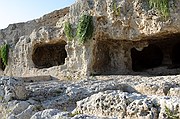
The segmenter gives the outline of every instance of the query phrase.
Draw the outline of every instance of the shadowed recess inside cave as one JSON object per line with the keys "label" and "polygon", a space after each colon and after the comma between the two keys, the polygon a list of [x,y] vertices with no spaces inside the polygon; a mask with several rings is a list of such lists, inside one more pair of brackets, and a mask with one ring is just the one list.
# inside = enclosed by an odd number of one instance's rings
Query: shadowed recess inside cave
{"label": "shadowed recess inside cave", "polygon": [[125,43],[122,41],[109,39],[107,40],[102,40],[94,42],[93,55],[93,61],[92,66],[91,75],[115,75],[120,73],[124,66],[124,64],[122,64],[123,58],[124,57],[122,43]]}
{"label": "shadowed recess inside cave", "polygon": [[[174,34],[170,34],[158,37],[152,37],[146,40],[145,42],[149,41],[149,46],[144,48],[142,51],[135,50],[137,49],[132,47],[131,52],[132,66],[132,70],[136,72],[141,72],[145,71],[149,72],[149,71],[153,74],[164,75],[168,75],[173,74],[171,75],[178,74],[179,74],[180,70],[180,54],[179,56],[180,50],[180,34],[178,33]],[[152,71],[154,72],[151,72]]]}
{"label": "shadowed recess inside cave", "polygon": [[108,43],[104,42],[99,42],[95,45],[97,46],[95,47],[93,52],[94,54],[94,59],[93,70],[94,74],[105,74],[109,72],[110,68],[111,58],[109,54],[110,50],[110,46],[109,48]]}
{"label": "shadowed recess inside cave", "polygon": [[158,46],[151,44],[147,47],[146,47],[141,51],[139,51],[134,48],[131,49],[132,65],[132,66],[133,71],[140,71],[151,68],[157,67],[161,65],[162,63],[163,58],[163,54],[161,50]]}
{"label": "shadowed recess inside cave", "polygon": [[47,68],[55,66],[62,65],[65,63],[65,58],[67,57],[67,53],[65,49],[66,42],[64,41],[60,42],[54,44],[50,44],[36,45],[33,51],[32,58],[33,63],[34,63],[36,68]]}
{"label": "shadowed recess inside cave", "polygon": [[173,46],[171,58],[172,60],[172,64],[175,65],[177,66],[175,67],[180,67],[180,42],[178,43]]}

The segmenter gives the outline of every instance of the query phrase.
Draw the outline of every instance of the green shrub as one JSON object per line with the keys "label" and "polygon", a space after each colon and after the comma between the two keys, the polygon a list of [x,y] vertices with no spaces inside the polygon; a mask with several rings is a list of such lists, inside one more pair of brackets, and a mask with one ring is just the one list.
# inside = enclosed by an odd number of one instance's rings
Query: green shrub
{"label": "green shrub", "polygon": [[86,40],[91,38],[93,33],[94,28],[93,21],[93,17],[88,15],[82,15],[79,20],[77,28],[77,33],[76,33],[78,40],[79,38],[79,43],[83,44]]}
{"label": "green shrub", "polygon": [[174,112],[169,109],[169,108],[165,106],[165,111],[168,119],[180,119],[180,118],[177,114],[177,111],[174,111]]}
{"label": "green shrub", "polygon": [[117,3],[116,0],[114,0],[113,3],[113,11],[117,17],[118,16],[119,16],[121,11],[120,7],[117,7]]}
{"label": "green shrub", "polygon": [[9,47],[6,43],[5,45],[1,46],[1,51],[0,49],[1,57],[2,61],[5,66],[7,65],[8,61],[8,53]]}
{"label": "green shrub", "polygon": [[69,39],[67,40],[72,40],[73,35],[72,32],[72,27],[69,21],[67,23],[66,21],[64,27],[64,31],[66,35],[66,37]]}
{"label": "green shrub", "polygon": [[151,8],[155,8],[158,9],[165,18],[169,17],[170,13],[169,8],[169,0],[149,0],[149,4]]}

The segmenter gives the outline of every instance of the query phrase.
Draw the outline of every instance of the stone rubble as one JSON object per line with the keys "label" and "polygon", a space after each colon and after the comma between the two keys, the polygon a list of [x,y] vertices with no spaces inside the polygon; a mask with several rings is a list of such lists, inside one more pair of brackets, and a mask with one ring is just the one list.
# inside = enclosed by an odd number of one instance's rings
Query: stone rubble
{"label": "stone rubble", "polygon": [[[166,107],[175,113],[173,114],[180,117],[180,99],[179,90],[180,86],[179,75],[167,76],[134,76],[128,75],[124,76],[120,75],[114,75],[110,76],[101,76],[89,77],[89,79],[79,80],[71,80],[65,81],[55,80],[35,81],[30,82],[24,81],[24,83],[20,77],[20,79],[11,77],[2,77],[0,80],[11,81],[11,85],[7,85],[7,88],[20,84],[26,88],[24,89],[21,88],[22,94],[26,91],[26,98],[20,98],[16,96],[10,100],[2,100],[0,104],[0,114],[3,118],[12,119],[78,119],[141,119],[161,119],[168,118],[164,107]],[[16,88],[11,89],[12,92],[16,92]],[[163,93],[157,93],[159,89],[159,91]]]}
{"label": "stone rubble", "polygon": [[1,77],[0,80],[0,101],[2,102],[6,101],[6,102],[16,99],[22,99],[20,100],[26,99],[28,93],[25,88],[25,85],[22,80],[16,79],[17,78],[5,77]]}
{"label": "stone rubble", "polygon": [[156,118],[162,119],[166,118],[166,113],[164,109],[165,106],[174,110],[178,110],[179,111],[180,102],[179,98],[172,97],[172,98],[165,97],[161,97],[155,96],[157,97],[151,96],[153,97],[134,93],[130,94],[118,90],[114,91],[110,90],[110,91],[101,92],[93,95],[85,99],[78,102],[77,101],[77,106],[75,110],[73,110],[82,113],[93,115],[102,116],[112,117],[121,119],[123,118],[130,119],[128,118],[137,119],[142,119],[140,118],[149,119],[158,119]]}

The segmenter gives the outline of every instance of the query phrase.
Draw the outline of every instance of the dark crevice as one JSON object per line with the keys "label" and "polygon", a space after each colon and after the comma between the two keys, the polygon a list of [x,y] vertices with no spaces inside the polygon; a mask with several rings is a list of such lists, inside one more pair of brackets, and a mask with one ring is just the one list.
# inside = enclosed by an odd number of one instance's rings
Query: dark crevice
{"label": "dark crevice", "polygon": [[1,57],[0,59],[0,69],[2,69],[4,71],[6,67],[3,62]]}

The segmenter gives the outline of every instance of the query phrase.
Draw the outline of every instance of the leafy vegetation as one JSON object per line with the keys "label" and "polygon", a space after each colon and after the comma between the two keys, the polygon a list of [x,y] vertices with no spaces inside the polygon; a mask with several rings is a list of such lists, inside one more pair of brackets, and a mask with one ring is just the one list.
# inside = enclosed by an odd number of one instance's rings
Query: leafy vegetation
{"label": "leafy vegetation", "polygon": [[120,7],[117,7],[117,3],[116,0],[114,0],[113,3],[113,10],[116,16],[119,16],[121,11]]}
{"label": "leafy vegetation", "polygon": [[79,38],[79,43],[83,44],[86,40],[91,38],[92,36],[92,35],[94,28],[93,21],[93,17],[88,15],[82,15],[79,20],[77,28],[77,33],[76,33],[78,40]]}
{"label": "leafy vegetation", "polygon": [[177,113],[177,111],[174,111],[174,112],[169,109],[169,108],[165,106],[165,111],[168,119],[180,119],[180,118]]}
{"label": "leafy vegetation", "polygon": [[149,4],[151,8],[155,8],[159,10],[165,18],[169,17],[170,13],[169,8],[169,0],[149,0]]}
{"label": "leafy vegetation", "polygon": [[9,47],[6,43],[5,45],[1,46],[1,48],[0,52],[2,61],[5,66],[7,65],[8,61],[8,53]]}
{"label": "leafy vegetation", "polygon": [[65,31],[64,29],[67,39],[68,37],[68,40],[72,40],[73,35],[72,32],[72,27],[69,21],[67,23],[66,21],[64,27]]}
{"label": "leafy vegetation", "polygon": [[79,112],[77,111],[73,113],[68,114],[70,115],[68,116],[73,117],[82,113]]}

